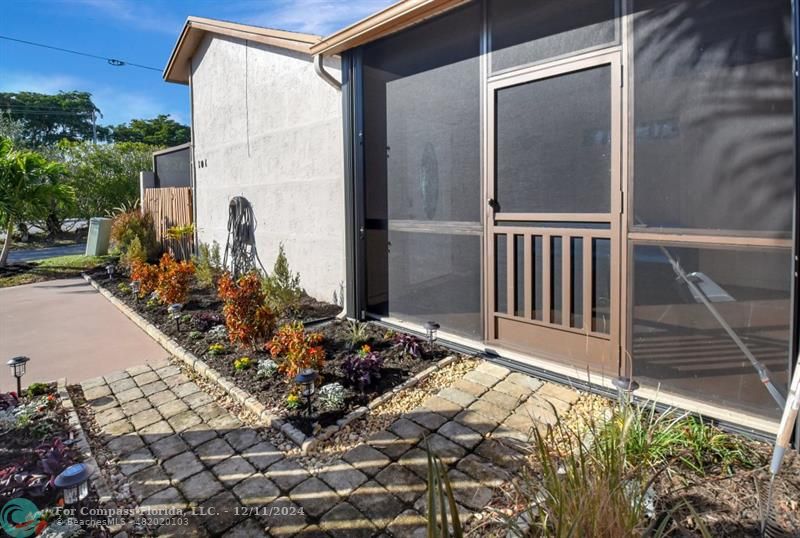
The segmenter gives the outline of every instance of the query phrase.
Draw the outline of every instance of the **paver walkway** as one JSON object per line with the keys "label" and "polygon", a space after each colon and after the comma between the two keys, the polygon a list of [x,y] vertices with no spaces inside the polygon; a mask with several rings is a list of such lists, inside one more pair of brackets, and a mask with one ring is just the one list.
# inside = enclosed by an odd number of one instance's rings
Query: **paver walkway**
{"label": "paver walkway", "polygon": [[259,432],[242,424],[174,366],[165,361],[86,381],[81,385],[107,443],[106,447],[119,456],[119,462],[141,507],[168,508],[201,507],[208,514],[191,517],[189,527],[164,526],[157,530],[156,535],[297,536],[365,537],[370,536],[425,536],[426,444],[450,466],[449,473],[463,517],[486,506],[493,496],[493,488],[504,482],[520,463],[519,443],[525,443],[529,429],[555,420],[553,409],[566,410],[579,397],[576,392],[483,362],[474,370],[367,440],[349,450],[314,476],[260,436]]}
{"label": "paver walkway", "polygon": [[[45,382],[63,378],[74,383],[87,378],[106,374],[149,361],[163,358],[168,355],[161,347],[82,278],[71,278],[0,289],[0,356],[4,362],[14,356],[23,355],[31,358],[23,381],[25,385],[35,382]],[[15,381],[3,363],[0,372],[0,391],[16,390]]]}

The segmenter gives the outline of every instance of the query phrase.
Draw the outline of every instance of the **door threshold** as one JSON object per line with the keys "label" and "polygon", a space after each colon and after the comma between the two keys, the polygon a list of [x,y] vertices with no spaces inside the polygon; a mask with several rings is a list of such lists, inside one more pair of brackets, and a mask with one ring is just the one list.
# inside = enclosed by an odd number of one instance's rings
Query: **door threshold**
{"label": "door threshold", "polygon": [[[478,355],[482,358],[516,371],[549,381],[569,386],[575,389],[612,398],[616,397],[618,391],[612,383],[614,377],[571,367],[543,357],[506,348],[491,342],[483,342],[439,330],[437,343],[461,353]],[[734,410],[653,387],[643,386],[635,392],[635,401],[655,402],[659,412],[674,408],[711,419],[722,429],[773,443],[778,427],[778,419],[772,420],[741,410]],[[395,318],[367,314],[367,317],[387,327],[413,333],[424,338],[426,334],[423,325]]]}

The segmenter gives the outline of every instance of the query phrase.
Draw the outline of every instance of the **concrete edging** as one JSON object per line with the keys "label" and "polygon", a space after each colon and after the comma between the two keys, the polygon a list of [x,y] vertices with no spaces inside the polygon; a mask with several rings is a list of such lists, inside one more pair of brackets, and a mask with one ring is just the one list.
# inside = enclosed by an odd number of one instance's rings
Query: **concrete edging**
{"label": "concrete edging", "polygon": [[99,496],[99,504],[114,507],[114,500],[112,490],[101,471],[94,456],[81,423],[75,407],[68,392],[65,378],[62,378],[57,381],[57,392],[63,408],[67,411],[68,423],[71,428],[76,432],[75,445],[78,449],[82,458],[82,462],[89,468],[90,480]]}
{"label": "concrete edging", "polygon": [[274,414],[253,395],[237,386],[230,380],[178,344],[126,304],[100,285],[88,273],[82,273],[83,278],[141,329],[157,342],[163,348],[194,372],[217,386],[259,418],[263,424],[281,432],[300,448],[306,454],[312,452],[318,443],[329,438],[349,423],[367,414],[376,407],[384,403],[401,391],[416,385],[436,371],[456,361],[458,357],[454,355],[449,355],[428,368],[418,373],[401,384],[363,406],[352,411],[333,425],[326,427],[317,436],[308,436],[292,425]]}

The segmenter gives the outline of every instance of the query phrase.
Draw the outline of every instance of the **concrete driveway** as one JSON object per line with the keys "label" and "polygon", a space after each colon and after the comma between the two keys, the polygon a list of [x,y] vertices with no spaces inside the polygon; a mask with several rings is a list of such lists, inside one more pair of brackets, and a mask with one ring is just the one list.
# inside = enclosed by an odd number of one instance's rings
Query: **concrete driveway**
{"label": "concrete driveway", "polygon": [[71,383],[107,374],[139,364],[150,363],[169,355],[163,349],[81,278],[73,278],[0,289],[0,391],[15,390],[15,380],[5,362],[18,354],[31,357],[23,382],[24,386],[37,381],[51,381],[64,377]]}

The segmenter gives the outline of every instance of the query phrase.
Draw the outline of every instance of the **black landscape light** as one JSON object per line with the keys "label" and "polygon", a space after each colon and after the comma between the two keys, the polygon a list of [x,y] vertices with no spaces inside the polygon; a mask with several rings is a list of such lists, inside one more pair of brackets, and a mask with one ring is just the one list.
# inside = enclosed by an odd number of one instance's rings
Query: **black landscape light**
{"label": "black landscape light", "polygon": [[12,368],[13,374],[17,381],[17,394],[20,398],[22,394],[21,389],[21,379],[26,372],[26,365],[30,359],[24,356],[18,356],[11,359],[7,362],[7,365]]}
{"label": "black landscape light", "polygon": [[114,278],[115,268],[114,264],[107,264],[105,268],[107,272],[109,280],[113,280]]}
{"label": "black landscape light", "polygon": [[135,302],[138,302],[139,294],[141,287],[141,282],[138,280],[133,280],[130,285],[132,294],[134,295]]}
{"label": "black landscape light", "polygon": [[617,389],[619,401],[623,401],[623,398],[628,399],[631,397],[632,393],[639,389],[640,385],[634,380],[625,376],[618,376],[613,379],[612,383]]}
{"label": "black landscape light", "polygon": [[89,471],[87,466],[81,462],[68,467],[55,478],[55,486],[63,491],[64,504],[69,505],[73,505],[85,499],[88,495],[88,487]]}
{"label": "black landscape light", "polygon": [[437,338],[437,333],[440,327],[438,323],[434,321],[428,321],[425,325],[426,332],[430,351],[433,352],[433,344]]}
{"label": "black landscape light", "polygon": [[312,398],[315,392],[315,382],[318,377],[318,373],[313,369],[302,369],[295,378],[295,382],[301,386],[302,388],[301,394],[307,399],[307,415],[310,419],[312,408]]}
{"label": "black landscape light", "polygon": [[175,303],[168,306],[168,311],[169,315],[173,318],[176,324],[176,330],[180,333],[180,323],[181,313],[183,306],[181,303]]}

